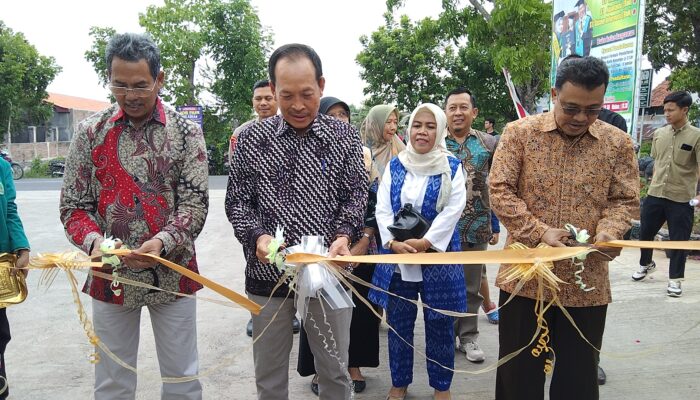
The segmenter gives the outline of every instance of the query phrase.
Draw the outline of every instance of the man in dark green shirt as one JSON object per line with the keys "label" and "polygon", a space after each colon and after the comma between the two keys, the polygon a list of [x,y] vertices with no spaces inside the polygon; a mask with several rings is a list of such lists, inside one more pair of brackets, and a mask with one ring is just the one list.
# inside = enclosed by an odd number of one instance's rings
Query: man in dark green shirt
{"label": "man in dark green shirt", "polygon": [[[681,91],[669,94],[664,100],[664,114],[669,124],[655,131],[650,156],[655,159],[654,172],[647,196],[642,207],[640,233],[641,240],[652,240],[664,223],[668,225],[670,240],[679,241],[689,241],[694,217],[694,207],[688,203],[694,199],[700,200],[697,190],[700,155],[700,130],[689,123],[688,112],[693,100],[689,93]],[[687,251],[673,250],[671,254],[667,294],[672,297],[680,297],[682,293],[681,284],[684,274]],[[639,270],[631,276],[636,281],[641,281],[656,269],[651,249],[642,249]]]}
{"label": "man in dark green shirt", "polygon": [[[0,253],[15,253],[18,257],[16,264],[16,268],[25,268],[29,260],[29,244],[24,231],[22,223],[19,216],[15,202],[15,195],[16,195],[11,167],[5,160],[0,159]],[[6,347],[10,340],[10,330],[5,308],[3,306],[0,310],[0,389],[6,384],[6,372],[4,354]],[[0,399],[6,399],[9,393],[7,387],[5,390],[0,392]],[[22,273],[26,275],[26,270],[18,272],[13,270],[11,273]]]}

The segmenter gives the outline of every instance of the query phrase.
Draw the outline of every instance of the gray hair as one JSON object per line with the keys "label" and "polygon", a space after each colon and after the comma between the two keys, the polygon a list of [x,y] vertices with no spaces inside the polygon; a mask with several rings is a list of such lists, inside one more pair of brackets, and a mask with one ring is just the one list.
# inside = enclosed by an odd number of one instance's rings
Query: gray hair
{"label": "gray hair", "polygon": [[110,40],[106,47],[105,53],[108,71],[108,75],[111,76],[112,61],[115,56],[123,60],[131,62],[137,62],[144,58],[148,64],[150,72],[154,80],[156,80],[161,68],[160,57],[160,51],[149,35],[143,34],[125,33],[114,35]]}

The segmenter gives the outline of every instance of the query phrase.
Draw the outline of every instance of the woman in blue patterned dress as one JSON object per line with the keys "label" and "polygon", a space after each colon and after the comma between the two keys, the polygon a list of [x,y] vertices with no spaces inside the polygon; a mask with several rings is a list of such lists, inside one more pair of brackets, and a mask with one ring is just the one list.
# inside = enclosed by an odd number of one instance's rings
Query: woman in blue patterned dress
{"label": "woman in blue patterned dress", "polygon": [[[382,242],[379,247],[383,253],[415,253],[429,251],[461,251],[455,228],[466,202],[465,176],[460,162],[449,153],[445,147],[446,117],[441,108],[433,104],[421,104],[413,111],[409,123],[409,142],[406,149],[390,161],[381,180],[376,207],[376,217]],[[374,285],[401,297],[417,300],[419,293],[423,303],[433,308],[462,312],[466,311],[466,291],[462,265],[427,265],[381,264],[376,267],[373,280]],[[406,342],[413,344],[413,332],[417,315],[417,305],[377,290],[371,290],[369,296],[372,301],[386,309],[388,322],[399,334],[389,331],[388,338],[392,386],[387,399],[394,400],[403,399],[413,378],[413,350]],[[435,389],[435,399],[449,399],[454,363],[454,318],[424,308],[426,351],[429,360],[427,366],[430,386]],[[432,225],[422,238],[397,241],[388,229],[400,208],[407,203],[412,204],[414,210],[420,212]]]}

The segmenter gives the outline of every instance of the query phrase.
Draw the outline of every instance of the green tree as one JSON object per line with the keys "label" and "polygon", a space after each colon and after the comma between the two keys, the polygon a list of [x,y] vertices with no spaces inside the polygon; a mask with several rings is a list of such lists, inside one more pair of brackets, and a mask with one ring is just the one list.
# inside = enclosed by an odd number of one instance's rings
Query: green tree
{"label": "green tree", "polygon": [[[535,112],[537,99],[549,91],[548,79],[550,64],[549,52],[551,36],[551,3],[545,3],[540,0],[470,0],[468,5],[461,5],[459,0],[442,0],[442,14],[432,24],[434,33],[440,36],[431,39],[439,43],[437,61],[434,53],[430,53],[431,42],[421,43],[410,50],[426,51],[432,56],[427,62],[432,65],[444,62],[443,68],[451,74],[453,79],[436,69],[427,69],[429,77],[438,76],[451,85],[461,82],[476,92],[483,91],[481,107],[506,119],[514,115],[514,111],[506,111],[509,101],[502,75],[502,68],[508,69],[524,106],[531,112]],[[392,85],[391,76],[401,76],[413,67],[412,63],[400,58],[395,59],[385,57],[384,53],[377,51],[371,53],[374,61],[361,60],[358,54],[358,62],[365,69],[390,71],[383,74],[366,72],[366,76],[378,75],[376,79],[384,79]],[[401,48],[406,43],[401,36],[394,38],[377,37],[388,42],[378,49],[390,49],[391,45]],[[387,20],[391,19],[392,13],[404,4],[406,0],[387,0]],[[368,84],[366,92],[382,99],[381,87],[364,77]],[[374,41],[376,34],[388,28],[384,26],[371,35]],[[490,13],[485,6],[487,2],[492,3]],[[367,52],[366,38],[360,39]]]}
{"label": "green tree", "polygon": [[163,6],[149,6],[145,13],[139,13],[139,23],[153,38],[160,50],[162,67],[165,72],[168,82],[163,91],[163,98],[176,105],[196,104],[201,87],[195,84],[196,63],[202,57],[207,28],[206,23],[206,14],[212,2],[205,0],[165,0]]}
{"label": "green tree", "polygon": [[391,16],[387,14],[387,23],[368,37],[363,35],[360,39],[363,49],[355,59],[362,69],[360,76],[367,84],[363,94],[370,95],[367,104],[372,105],[383,103],[396,104],[401,110],[408,110],[423,102],[440,102],[441,96],[444,95],[443,78],[454,61],[454,51],[444,39],[439,22],[427,17],[414,24],[405,14],[397,24]]}
{"label": "green tree", "polygon": [[257,80],[264,79],[267,75],[267,55],[271,52],[272,40],[271,35],[262,27],[255,11],[248,1],[237,0],[228,2],[212,2],[207,14],[206,20],[208,28],[204,37],[207,45],[206,52],[217,65],[213,70],[214,80],[209,90],[219,98],[223,114],[229,119],[241,122],[250,118],[252,114],[251,102],[253,85]]}
{"label": "green tree", "polygon": [[[249,0],[166,0],[162,6],[149,6],[145,13],[139,14],[139,22],[152,37],[160,49],[162,66],[166,76],[166,83],[161,96],[173,105],[204,104],[204,131],[207,142],[221,152],[226,151],[233,124],[249,119],[252,114],[251,99],[251,89],[255,81],[266,77],[266,61],[272,45],[271,34],[262,26],[256,13]],[[93,38],[93,46],[84,55],[100,75],[103,83],[107,82],[104,52],[108,40],[116,32],[111,28],[92,27],[90,33]]]}
{"label": "green tree", "polygon": [[44,101],[48,95],[46,91],[47,87],[61,70],[53,57],[42,56],[32,44],[27,41],[22,33],[15,33],[0,20],[0,130],[3,138],[13,124],[21,118],[30,123],[39,124],[47,120],[51,116],[52,106]]}
{"label": "green tree", "polygon": [[85,52],[84,56],[87,61],[91,63],[102,85],[105,86],[110,82],[107,75],[107,67],[105,55],[106,53],[106,47],[109,39],[117,33],[115,29],[110,27],[102,27],[92,26],[89,30],[89,34],[92,38],[93,43],[90,49]]}
{"label": "green tree", "polygon": [[653,68],[657,71],[664,67],[669,67],[672,71],[670,78],[672,88],[676,90],[687,90],[696,93],[700,92],[700,1],[652,0],[647,0],[645,11],[644,51],[652,64]]}

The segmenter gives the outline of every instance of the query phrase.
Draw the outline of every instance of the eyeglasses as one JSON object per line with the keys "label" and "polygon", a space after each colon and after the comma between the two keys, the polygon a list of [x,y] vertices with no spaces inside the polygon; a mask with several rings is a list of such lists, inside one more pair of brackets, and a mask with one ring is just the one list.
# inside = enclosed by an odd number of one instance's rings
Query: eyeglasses
{"label": "eyeglasses", "polygon": [[337,119],[349,119],[349,116],[347,112],[343,111],[338,111],[338,112],[326,114]]}
{"label": "eyeglasses", "polygon": [[148,97],[153,91],[158,81],[155,81],[153,85],[150,89],[146,88],[129,88],[122,86],[116,86],[110,85],[109,88],[114,96],[126,96],[131,91],[135,97],[142,98]]}
{"label": "eyeglasses", "polygon": [[579,114],[579,113],[583,113],[587,116],[590,117],[599,115],[602,109],[601,108],[591,109],[583,109],[576,107],[563,107],[564,106],[561,107],[564,113],[570,116],[575,116]]}

